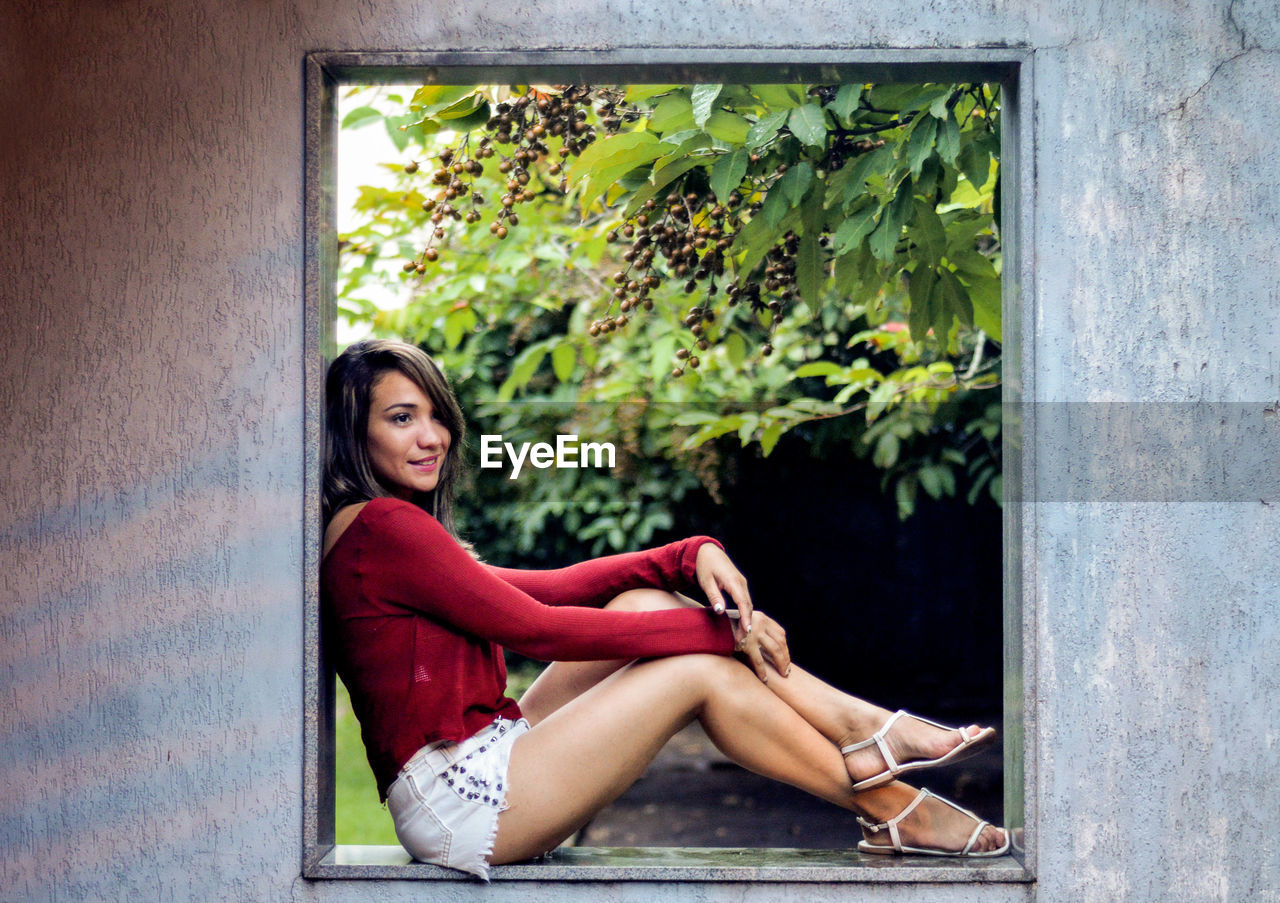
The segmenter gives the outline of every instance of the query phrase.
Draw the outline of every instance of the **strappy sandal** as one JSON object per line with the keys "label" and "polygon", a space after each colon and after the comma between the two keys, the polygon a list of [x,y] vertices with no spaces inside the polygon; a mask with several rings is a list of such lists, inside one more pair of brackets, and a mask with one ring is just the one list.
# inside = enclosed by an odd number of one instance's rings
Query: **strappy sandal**
{"label": "strappy sandal", "polygon": [[[972,847],[977,841],[984,827],[989,826],[989,822],[979,819],[976,814],[926,789],[921,789],[913,801],[896,816],[883,823],[872,823],[857,815],[857,822],[864,828],[874,834],[882,830],[888,830],[892,845],[874,844],[864,839],[858,843],[857,848],[860,852],[885,855],[908,854],[965,858],[994,857],[1006,854],[1010,847],[1010,832],[1001,828],[1005,835],[1005,843],[996,850],[972,852]],[[928,797],[936,799],[976,821],[977,825],[962,849],[957,851],[934,848],[907,846],[902,843],[898,825]]]}
{"label": "strappy sandal", "polygon": [[[995,728],[985,728],[971,737],[961,728],[949,727],[900,709],[885,721],[884,725],[868,739],[840,748],[844,756],[876,744],[887,766],[886,770],[866,779],[853,783],[855,793],[881,786],[895,780],[898,775],[913,770],[959,761],[972,755],[995,738]],[[886,739],[888,732],[897,721],[905,716],[946,731],[957,731],[961,737],[961,743],[939,758],[898,763],[892,753]]]}

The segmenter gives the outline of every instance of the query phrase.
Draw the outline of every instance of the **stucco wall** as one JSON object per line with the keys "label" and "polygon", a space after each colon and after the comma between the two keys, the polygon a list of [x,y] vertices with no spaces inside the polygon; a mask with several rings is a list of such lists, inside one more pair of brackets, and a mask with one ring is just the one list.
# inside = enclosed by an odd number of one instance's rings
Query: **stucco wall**
{"label": "stucco wall", "polygon": [[[78,3],[8,2],[0,16],[3,91],[0,411],[0,898],[7,900],[537,899],[539,887],[310,882],[300,878],[302,814],[303,58],[307,50],[689,47],[1027,47],[1035,68],[1034,120],[1034,340],[1023,351],[1035,400],[1274,403],[1280,396],[1280,299],[1274,274],[1280,210],[1280,20],[1272,1],[955,3],[810,0],[485,3]],[[1025,571],[1034,619],[1036,885],[858,887],[860,897],[900,900],[1280,900],[1279,785],[1271,778],[1280,744],[1280,508],[1273,489],[1181,502],[1092,501],[1088,484],[1076,499],[1036,505]],[[572,899],[777,899],[777,886],[583,886],[556,889]],[[1061,476],[1061,457],[1033,443],[1027,455],[1047,484]],[[1102,461],[1125,452],[1095,433],[1076,452]],[[799,888],[790,898],[850,899],[848,887]]]}

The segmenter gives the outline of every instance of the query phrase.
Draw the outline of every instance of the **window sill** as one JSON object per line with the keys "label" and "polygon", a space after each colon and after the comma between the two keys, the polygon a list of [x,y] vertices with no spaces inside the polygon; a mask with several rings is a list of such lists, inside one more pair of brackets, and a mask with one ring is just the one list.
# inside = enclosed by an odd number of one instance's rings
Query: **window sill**
{"label": "window sill", "polygon": [[[798,883],[834,882],[887,883],[1023,883],[1035,880],[1015,856],[969,860],[917,857],[885,857],[861,854],[855,851],[782,849],[569,847],[559,849],[539,862],[495,867],[490,874],[493,881],[629,881],[777,882]],[[324,879],[376,879],[471,880],[461,872],[412,861],[400,846],[370,846],[336,845],[307,872],[306,877]]]}

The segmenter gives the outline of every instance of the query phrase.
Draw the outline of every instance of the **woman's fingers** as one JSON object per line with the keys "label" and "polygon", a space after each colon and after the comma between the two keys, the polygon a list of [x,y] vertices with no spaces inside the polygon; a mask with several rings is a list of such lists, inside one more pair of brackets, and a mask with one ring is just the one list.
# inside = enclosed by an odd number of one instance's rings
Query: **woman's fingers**
{"label": "woman's fingers", "polygon": [[734,570],[737,580],[724,587],[731,597],[739,612],[739,618],[734,628],[736,638],[740,642],[754,631],[754,611],[745,579]]}
{"label": "woman's fingers", "polygon": [[787,644],[785,630],[774,620],[757,612],[756,617],[757,626],[755,632],[759,634],[759,643],[767,658],[777,671],[785,677],[789,674],[791,663],[789,648]]}
{"label": "woman's fingers", "polygon": [[752,605],[745,578],[725,553],[717,546],[711,543],[705,543],[698,549],[696,565],[697,580],[713,609],[718,614],[724,613],[728,602],[735,604],[742,616],[735,628],[735,638],[740,642],[746,634],[750,632]]}
{"label": "woman's fingers", "polygon": [[738,646],[739,651],[747,658],[748,662],[762,682],[768,682],[768,672],[764,655],[761,649],[758,638],[753,634],[747,634],[744,639],[739,641]]}

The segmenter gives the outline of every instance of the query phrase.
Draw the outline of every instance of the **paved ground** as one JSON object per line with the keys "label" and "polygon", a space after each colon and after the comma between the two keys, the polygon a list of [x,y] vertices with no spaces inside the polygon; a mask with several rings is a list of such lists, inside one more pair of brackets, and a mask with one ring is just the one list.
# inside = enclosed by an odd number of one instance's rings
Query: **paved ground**
{"label": "paved ground", "polygon": [[[594,819],[580,834],[577,843],[584,846],[786,847],[812,849],[841,849],[853,846],[862,835],[850,814],[800,791],[747,772],[720,755],[696,723],[675,736],[637,784]],[[918,773],[919,783],[1000,824],[1002,756],[999,741],[991,749],[958,765]]]}

